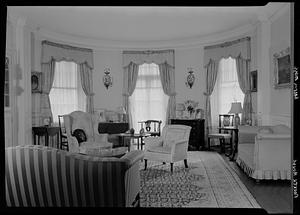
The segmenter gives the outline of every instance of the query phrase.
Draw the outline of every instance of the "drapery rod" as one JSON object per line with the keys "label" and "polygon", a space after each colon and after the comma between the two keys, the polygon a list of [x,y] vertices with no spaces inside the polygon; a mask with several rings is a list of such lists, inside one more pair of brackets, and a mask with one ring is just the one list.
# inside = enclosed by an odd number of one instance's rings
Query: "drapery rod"
{"label": "drapery rod", "polygon": [[77,47],[72,46],[64,44],[55,43],[50,41],[44,40],[43,42],[42,40],[42,45],[44,44],[57,47],[62,48],[74,50],[83,51],[89,52],[93,52],[93,50],[92,49]]}
{"label": "drapery rod", "polygon": [[142,51],[138,51],[134,50],[136,51],[123,51],[123,54],[151,54],[162,53],[166,53],[170,52],[174,53],[174,50],[150,50]]}
{"label": "drapery rod", "polygon": [[204,47],[204,49],[209,49],[221,47],[222,49],[222,47],[226,47],[237,43],[241,42],[245,40],[249,40],[249,42],[251,38],[250,37],[247,37],[239,39],[232,41],[226,42],[219,44],[208,46]]}

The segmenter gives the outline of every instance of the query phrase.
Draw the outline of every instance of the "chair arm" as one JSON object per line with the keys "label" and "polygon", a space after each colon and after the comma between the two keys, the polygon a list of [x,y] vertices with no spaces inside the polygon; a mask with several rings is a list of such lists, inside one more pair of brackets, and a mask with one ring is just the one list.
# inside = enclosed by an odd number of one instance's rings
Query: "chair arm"
{"label": "chair arm", "polygon": [[162,139],[159,135],[159,137],[155,136],[151,136],[144,139],[145,146],[145,150],[149,149],[150,148],[155,146],[159,146],[162,145],[163,140]]}
{"label": "chair arm", "polygon": [[69,147],[69,152],[75,153],[79,153],[79,144],[77,140],[74,136],[68,135],[67,134],[67,138]]}
{"label": "chair arm", "polygon": [[137,161],[142,160],[144,156],[144,152],[140,150],[132,150],[134,151],[130,151],[120,158],[120,159],[125,160],[128,166],[128,168],[135,164]]}
{"label": "chair arm", "polygon": [[263,134],[259,133],[259,135],[258,133],[256,137],[258,140],[269,139],[282,139],[280,140],[284,139],[288,139],[292,137],[291,136],[290,134]]}

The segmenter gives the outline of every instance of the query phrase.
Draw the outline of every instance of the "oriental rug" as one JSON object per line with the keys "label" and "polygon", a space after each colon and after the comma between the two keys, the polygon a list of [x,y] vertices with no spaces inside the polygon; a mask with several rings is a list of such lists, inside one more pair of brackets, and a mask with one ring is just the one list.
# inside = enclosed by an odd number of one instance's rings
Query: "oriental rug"
{"label": "oriental rug", "polygon": [[234,171],[223,159],[217,152],[197,151],[188,151],[188,168],[185,168],[183,161],[174,163],[173,173],[170,172],[170,164],[163,164],[162,162],[148,161],[147,170],[144,170],[144,162],[141,163],[140,168],[141,183],[140,204],[141,207],[188,207],[227,208],[261,208],[260,206],[242,182]]}

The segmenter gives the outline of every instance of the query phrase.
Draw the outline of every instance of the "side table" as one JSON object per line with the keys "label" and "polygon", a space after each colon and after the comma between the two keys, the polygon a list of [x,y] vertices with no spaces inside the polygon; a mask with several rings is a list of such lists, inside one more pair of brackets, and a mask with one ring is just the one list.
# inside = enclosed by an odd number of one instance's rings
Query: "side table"
{"label": "side table", "polygon": [[52,137],[56,136],[57,146],[55,147],[59,148],[59,146],[60,140],[59,142],[60,129],[59,127],[45,126],[41,126],[37,127],[32,127],[33,136],[34,144],[35,146],[36,144],[36,136],[38,139],[38,145],[40,145],[40,137],[45,137],[45,146],[49,146],[49,139]]}
{"label": "side table", "polygon": [[[141,144],[141,150],[143,150],[144,141],[143,143],[143,141],[145,137],[151,136],[151,135],[147,133],[143,134],[135,134],[125,133],[121,133],[116,135],[119,136],[121,142],[124,147],[124,139],[126,138],[137,139],[137,145],[138,143],[137,147],[138,146],[137,148],[139,149],[139,145]],[[130,142],[128,146],[128,151],[130,151]]]}

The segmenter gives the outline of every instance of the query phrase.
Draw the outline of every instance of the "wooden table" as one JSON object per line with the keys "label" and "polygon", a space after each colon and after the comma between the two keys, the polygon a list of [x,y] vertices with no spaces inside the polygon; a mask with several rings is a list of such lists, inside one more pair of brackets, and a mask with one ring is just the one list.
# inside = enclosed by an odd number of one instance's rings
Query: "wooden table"
{"label": "wooden table", "polygon": [[[124,139],[126,138],[137,139],[138,143],[138,148],[139,150],[139,146],[141,142],[141,150],[143,150],[144,141],[143,143],[143,141],[145,137],[151,136],[151,135],[146,133],[144,134],[135,134],[125,133],[121,133],[116,135],[119,136],[121,142],[124,147]],[[128,151],[130,151],[130,142],[128,146]]]}
{"label": "wooden table", "polygon": [[237,126],[227,126],[225,127],[218,127],[220,133],[222,131],[220,130],[233,131],[235,135],[234,139],[233,143],[234,142],[233,146],[231,146],[232,149],[230,155],[229,153],[230,161],[234,161],[236,159],[234,159],[236,152],[237,154],[238,148],[238,131],[239,131]]}
{"label": "wooden table", "polygon": [[45,146],[49,146],[49,139],[52,137],[56,136],[57,140],[57,148],[59,148],[59,141],[60,129],[59,127],[45,126],[41,126],[37,127],[32,127],[33,137],[34,141],[34,145],[36,145],[36,135],[38,138],[38,145],[40,145],[40,137],[45,137]]}

